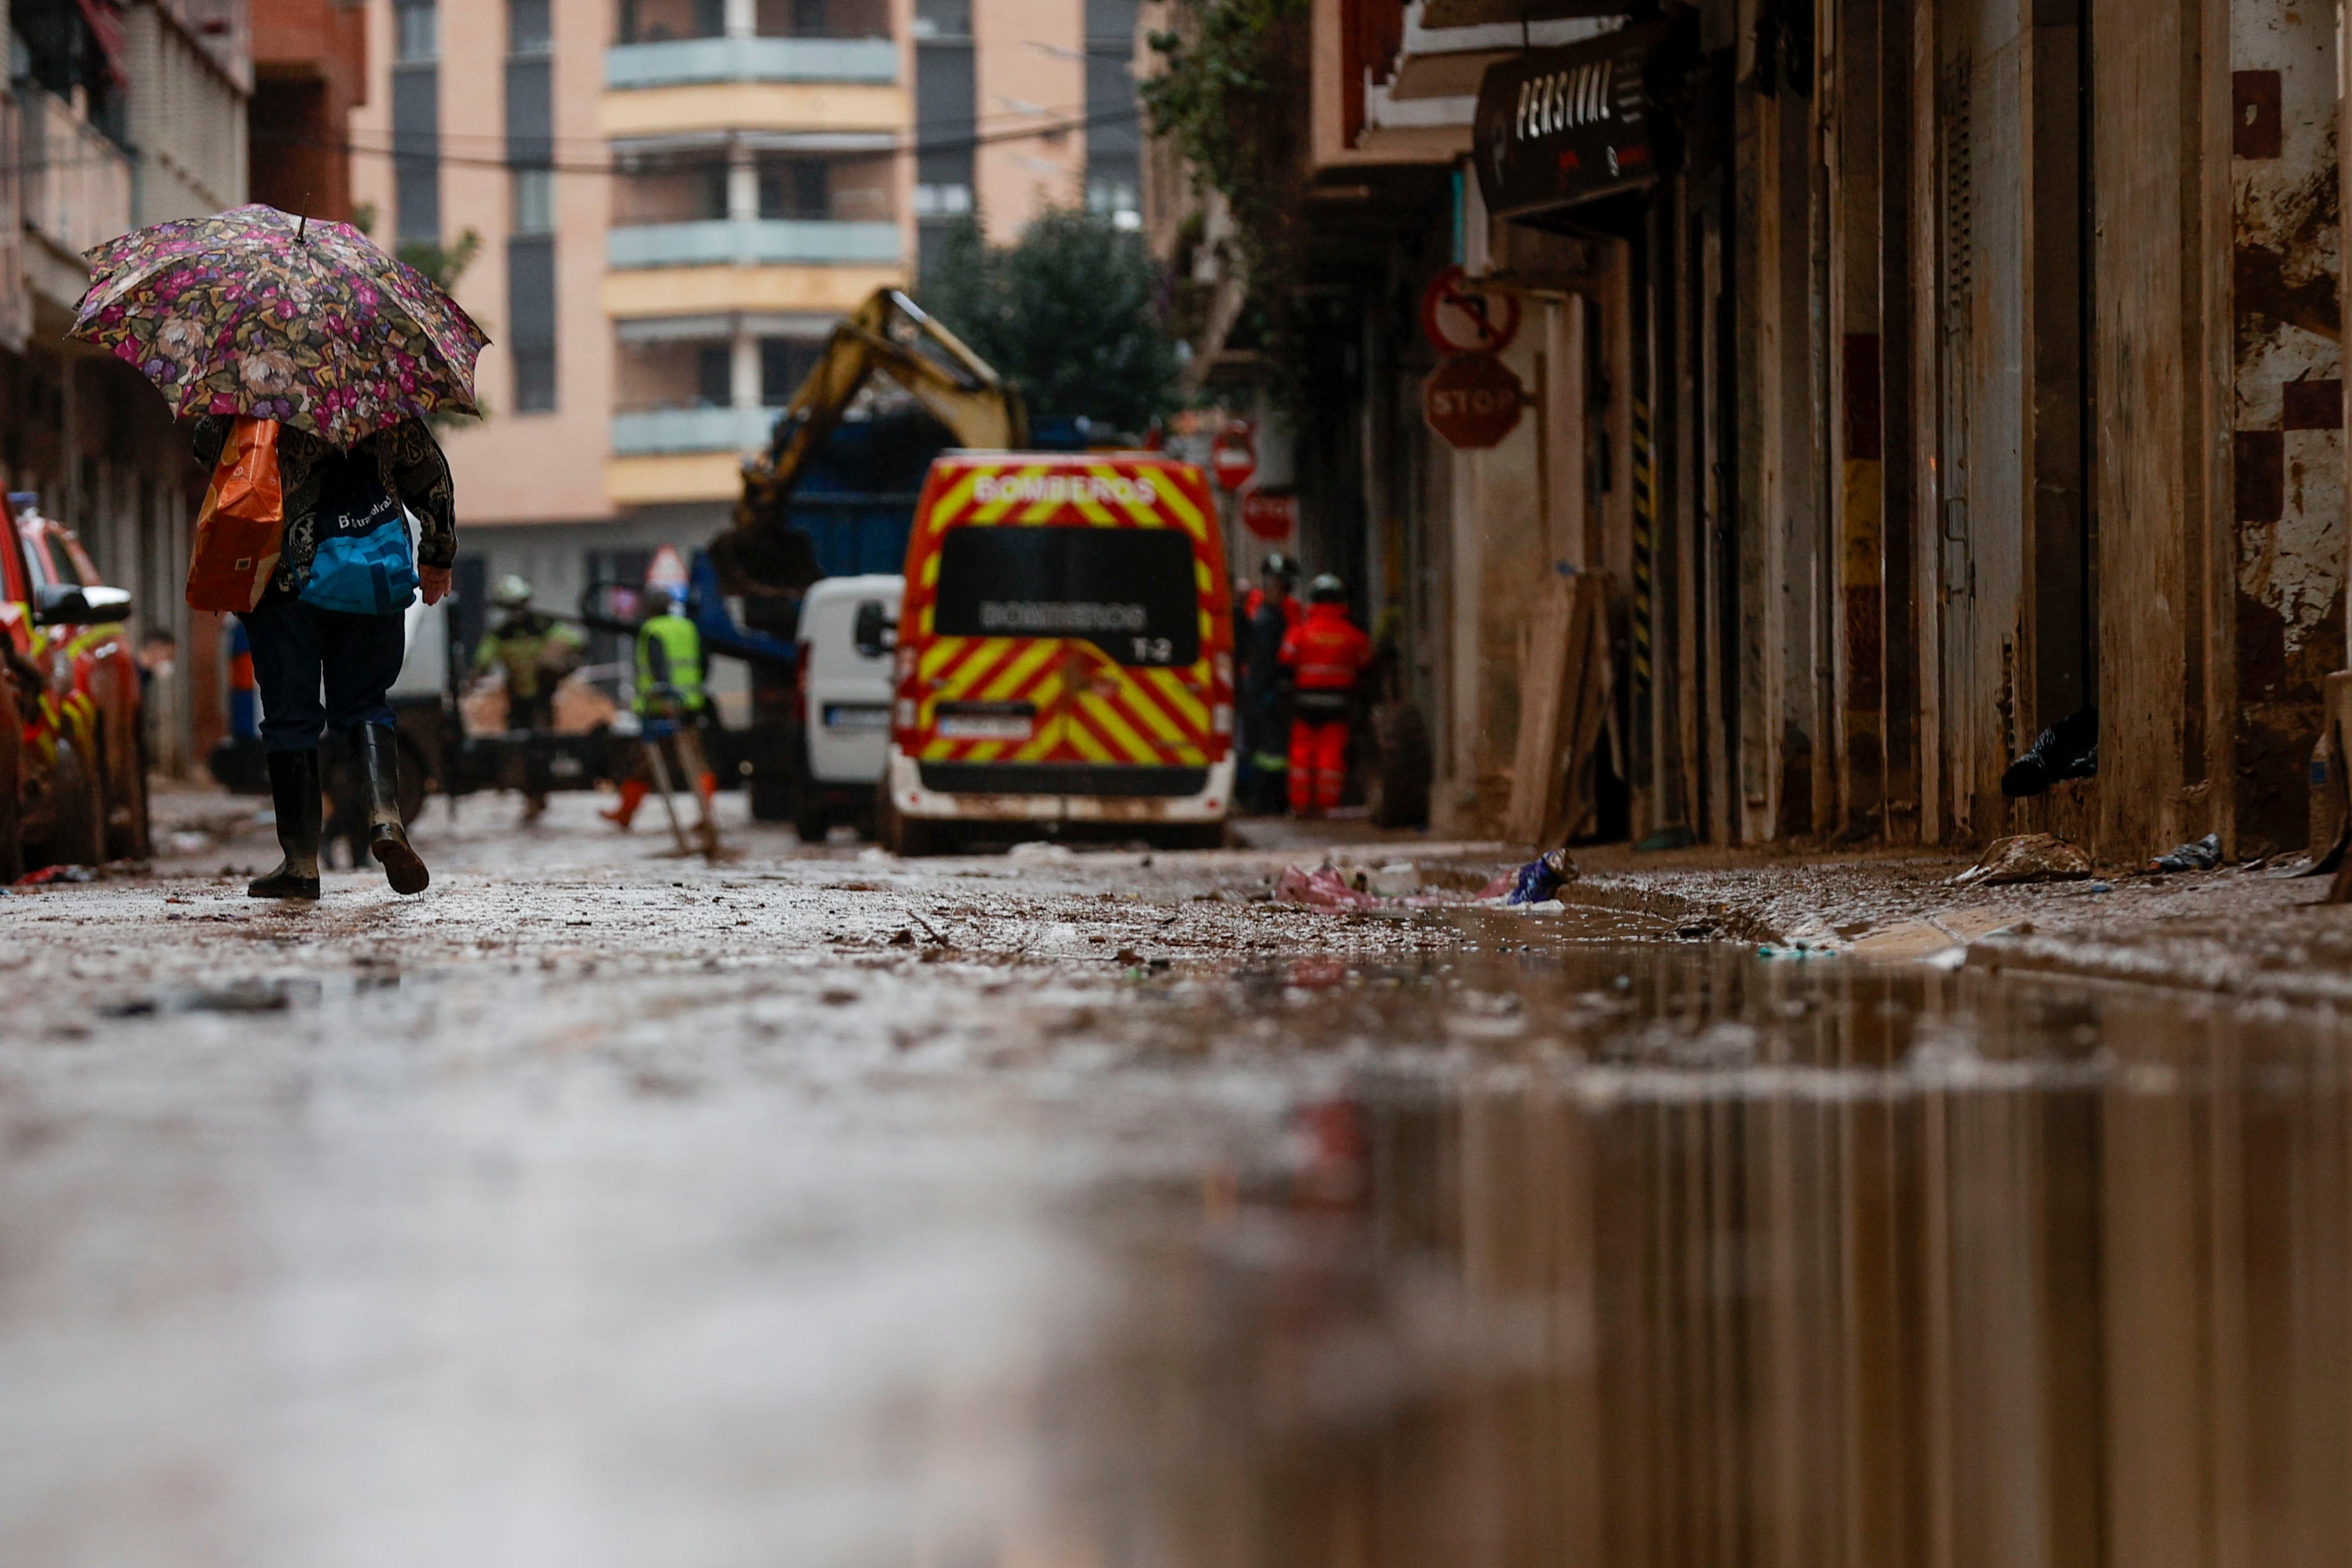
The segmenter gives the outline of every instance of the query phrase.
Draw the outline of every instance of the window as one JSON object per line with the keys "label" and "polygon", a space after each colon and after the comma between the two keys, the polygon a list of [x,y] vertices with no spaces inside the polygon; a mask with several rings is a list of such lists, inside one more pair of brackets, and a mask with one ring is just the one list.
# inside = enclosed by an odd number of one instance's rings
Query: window
{"label": "window", "polygon": [[509,300],[508,335],[515,369],[514,406],[519,413],[550,413],[557,408],[557,282],[554,243],[551,235],[512,237],[508,243]]}
{"label": "window", "polygon": [[1200,607],[1192,548],[1189,536],[1177,529],[961,528],[950,531],[941,546],[934,628],[939,635],[963,637],[1065,637],[1092,641],[1122,664],[1181,668],[1200,658]]}
{"label": "window", "polygon": [[437,70],[427,65],[402,67],[393,72],[393,142],[396,237],[399,241],[438,242],[441,237],[440,186],[440,157],[437,125]]}
{"label": "window", "polygon": [[761,340],[761,405],[770,408],[786,406],[816,363],[823,351],[818,342],[781,338],[768,338]]}
{"label": "window", "polygon": [[924,218],[961,216],[970,214],[972,209],[972,194],[970,185],[960,184],[920,184],[915,186],[913,199],[916,216]]}
{"label": "window", "polygon": [[698,349],[696,363],[698,397],[700,403],[708,406],[724,407],[731,405],[731,352],[730,344],[704,344]]}
{"label": "window", "polygon": [[912,31],[916,37],[969,38],[971,32],[972,0],[916,0]]}
{"label": "window", "polygon": [[512,198],[511,230],[515,235],[534,236],[552,234],[555,229],[555,178],[553,171],[546,169],[523,169],[513,172],[511,194]]}
{"label": "window", "polygon": [[552,51],[551,0],[509,0],[509,53],[515,55],[544,55]]}
{"label": "window", "polygon": [[398,0],[395,8],[395,62],[404,64],[432,62],[437,58],[437,35],[435,0]]}

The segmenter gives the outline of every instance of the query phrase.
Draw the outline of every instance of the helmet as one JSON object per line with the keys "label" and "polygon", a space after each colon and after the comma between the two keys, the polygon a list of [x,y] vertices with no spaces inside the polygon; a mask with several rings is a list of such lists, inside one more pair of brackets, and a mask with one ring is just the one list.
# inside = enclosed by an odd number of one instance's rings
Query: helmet
{"label": "helmet", "polygon": [[648,618],[667,615],[672,610],[675,602],[669,589],[656,584],[644,590],[639,601],[642,614]]}
{"label": "helmet", "polygon": [[1317,604],[1340,604],[1346,599],[1346,587],[1341,578],[1332,573],[1324,573],[1317,576],[1311,583],[1309,592],[1310,602]]}
{"label": "helmet", "polygon": [[1299,568],[1295,561],[1284,552],[1277,551],[1267,553],[1262,562],[1260,571],[1263,576],[1278,577],[1286,582],[1296,582]]}
{"label": "helmet", "polygon": [[509,574],[499,583],[493,600],[500,608],[520,609],[528,606],[533,597],[533,591],[530,584],[518,574]]}

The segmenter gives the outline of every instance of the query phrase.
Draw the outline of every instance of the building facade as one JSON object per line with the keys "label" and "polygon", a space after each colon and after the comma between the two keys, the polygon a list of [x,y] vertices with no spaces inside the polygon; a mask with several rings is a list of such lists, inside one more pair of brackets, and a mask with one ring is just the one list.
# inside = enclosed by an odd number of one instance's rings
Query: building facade
{"label": "building facade", "polygon": [[[349,119],[354,205],[387,245],[429,247],[463,258],[455,292],[494,339],[478,369],[488,418],[444,436],[460,490],[462,636],[475,629],[490,585],[518,572],[551,607],[567,608],[593,581],[638,581],[665,545],[687,557],[729,524],[744,457],[761,447],[836,321],[878,287],[912,287],[944,224],[977,212],[1003,239],[1043,205],[1087,202],[1116,211],[1134,208],[1133,6],[1057,0],[957,5],[929,0],[365,0],[369,89]],[[721,669],[721,700],[736,701],[733,670]]]}
{"label": "building facade", "polygon": [[186,772],[221,729],[223,631],[216,617],[188,611],[182,595],[190,524],[205,483],[163,398],[132,369],[64,338],[90,276],[82,253],[137,226],[215,212],[245,200],[247,103],[252,89],[249,22],[243,0],[131,0],[125,4],[12,0],[6,14],[14,69],[0,111],[0,461],[7,491],[34,494],[42,511],[77,530],[106,579],[132,594],[135,634],[170,632],[180,654],[150,690],[152,761],[165,772]]}
{"label": "building facade", "polygon": [[[1365,564],[1370,604],[1400,611],[1440,745],[1441,804],[1464,826],[1495,827],[1513,781],[1532,616],[1550,574],[1605,572],[1613,603],[1611,721],[1600,765],[1623,780],[1626,832],[1638,841],[1968,843],[2046,827],[2127,860],[2211,831],[2242,855],[2304,844],[2324,676],[2346,662],[2337,8],[2306,0],[1714,0],[1635,8],[1575,0],[1316,0],[1296,48],[1302,299],[1334,301],[1357,331],[1297,443],[1303,553]],[[1500,355],[1529,394],[1528,413],[1498,445],[1458,451],[1431,435],[1418,395],[1437,357],[1418,307],[1452,267],[1524,323]],[[2042,730],[2072,717],[2097,736],[2097,775],[2012,800],[2002,777]]]}

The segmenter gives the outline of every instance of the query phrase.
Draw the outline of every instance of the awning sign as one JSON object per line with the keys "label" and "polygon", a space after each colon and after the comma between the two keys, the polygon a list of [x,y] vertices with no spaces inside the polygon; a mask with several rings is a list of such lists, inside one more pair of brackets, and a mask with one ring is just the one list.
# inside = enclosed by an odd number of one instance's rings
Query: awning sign
{"label": "awning sign", "polygon": [[1525,219],[1601,198],[1644,189],[1657,181],[1678,150],[1673,145],[1674,125],[1652,100],[1648,81],[1651,63],[1674,34],[1675,22],[1656,22],[1623,29],[1565,47],[1529,51],[1491,66],[1483,79],[1475,123],[1474,151],[1482,194],[1489,212],[1497,217]]}

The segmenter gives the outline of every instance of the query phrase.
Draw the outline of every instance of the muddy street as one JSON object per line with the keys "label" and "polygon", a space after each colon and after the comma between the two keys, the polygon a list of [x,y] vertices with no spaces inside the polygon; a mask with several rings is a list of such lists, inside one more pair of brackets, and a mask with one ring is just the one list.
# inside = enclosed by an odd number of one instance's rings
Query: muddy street
{"label": "muddy street", "polygon": [[[918,863],[733,826],[740,858],[714,867],[592,827],[577,795],[519,839],[496,804],[426,819],[435,891],[398,902],[372,877],[336,873],[316,910],[255,903],[236,877],[268,835],[189,814],[157,873],[6,899],[0,961],[0,1560],[11,1563],[1141,1564],[2015,1561],[2024,1539],[2069,1560],[2163,1563],[2184,1532],[2232,1536],[2267,1562],[2345,1536],[2352,1444],[2352,1083],[2332,1016],[2142,989],[1840,955],[1783,960],[1638,908],[1343,915],[1265,901],[1293,848],[1202,854],[1029,852]],[[1431,882],[1493,870],[1496,849],[1417,846]]]}

